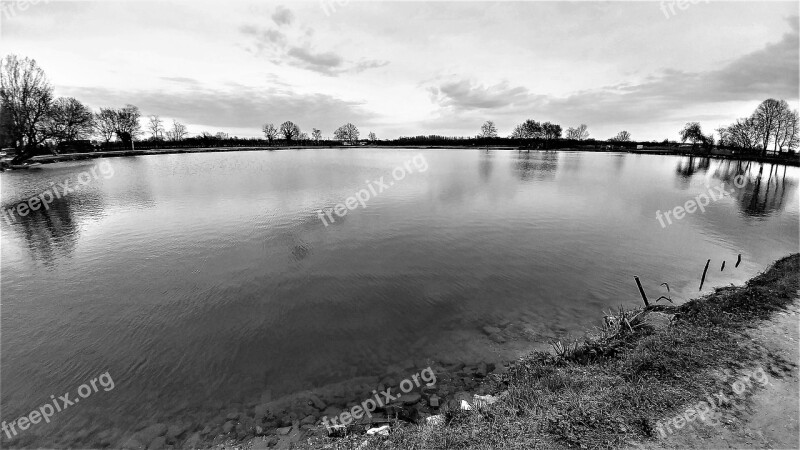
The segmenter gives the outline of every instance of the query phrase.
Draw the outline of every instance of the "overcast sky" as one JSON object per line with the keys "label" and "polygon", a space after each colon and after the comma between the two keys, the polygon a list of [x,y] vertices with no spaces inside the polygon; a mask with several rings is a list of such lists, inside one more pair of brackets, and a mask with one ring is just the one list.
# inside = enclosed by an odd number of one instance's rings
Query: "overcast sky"
{"label": "overcast sky", "polygon": [[356,123],[363,135],[373,130],[381,139],[420,134],[476,135],[483,120],[494,120],[501,135],[510,135],[514,125],[528,118],[559,123],[564,129],[586,122],[592,137],[607,139],[625,128],[637,140],[678,138],[678,131],[686,121],[699,121],[707,132],[751,113],[760,101],[770,97],[788,100],[794,109],[798,107],[798,2],[687,2],[687,9],[669,8],[670,2],[512,2],[489,3],[312,1],[308,2],[64,2],[53,0],[19,8],[3,1],[0,51],[35,58],[46,72],[58,96],[74,96],[91,107],[137,105],[144,115],[156,114],[188,124],[190,132],[221,131],[240,136],[261,136],[261,125],[292,120],[307,132],[319,127],[327,138],[343,122]]}

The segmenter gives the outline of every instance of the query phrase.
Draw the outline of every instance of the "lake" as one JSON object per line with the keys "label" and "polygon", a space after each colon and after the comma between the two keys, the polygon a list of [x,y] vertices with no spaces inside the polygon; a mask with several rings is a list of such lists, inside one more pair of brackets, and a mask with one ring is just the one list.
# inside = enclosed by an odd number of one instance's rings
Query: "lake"
{"label": "lake", "polygon": [[[633,275],[639,276],[651,301],[667,292],[677,304],[697,296],[705,261],[712,259],[703,290],[746,281],[780,257],[798,250],[798,168],[686,157],[603,153],[358,148],[182,154],[113,158],[43,165],[40,169],[2,173],[2,299],[1,338],[2,420],[9,422],[70,391],[108,371],[115,387],[100,390],[24,431],[3,443],[31,447],[94,446],[116,442],[148,423],[190,421],[197,429],[233,409],[243,410],[264,399],[362,377],[375,377],[435,361],[445,364],[506,361],[599,324],[604,310],[642,305]],[[707,195],[704,209],[676,216],[674,208]],[[38,209],[21,216],[17,204],[35,195],[42,200]],[[361,205],[329,211],[361,191]],[[657,220],[657,212],[672,211],[669,220]],[[67,181],[73,192],[53,191]],[[731,194],[713,198],[719,186]]]}

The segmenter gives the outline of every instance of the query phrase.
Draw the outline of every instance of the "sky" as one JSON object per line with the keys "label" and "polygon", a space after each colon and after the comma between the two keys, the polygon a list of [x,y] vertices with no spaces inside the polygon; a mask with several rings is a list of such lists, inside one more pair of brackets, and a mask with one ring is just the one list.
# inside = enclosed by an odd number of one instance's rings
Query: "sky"
{"label": "sky", "polygon": [[291,120],[307,133],[318,127],[327,138],[343,123],[354,122],[364,138],[371,130],[380,138],[422,135],[475,136],[485,120],[494,120],[500,136],[510,135],[515,125],[529,119],[559,123],[564,129],[586,123],[592,138],[607,139],[626,129],[634,140],[678,139],[678,132],[688,121],[700,121],[706,133],[748,115],[766,98],[786,99],[794,109],[799,107],[798,2],[649,1],[645,2],[396,2],[324,0],[302,2],[188,1],[92,1],[26,0],[21,3],[3,1],[0,23],[0,53],[34,58],[45,71],[58,96],[72,96],[94,109],[136,104],[144,115],[158,114],[169,125],[173,119],[186,124],[191,133],[223,131],[241,137],[260,137],[263,124]]}

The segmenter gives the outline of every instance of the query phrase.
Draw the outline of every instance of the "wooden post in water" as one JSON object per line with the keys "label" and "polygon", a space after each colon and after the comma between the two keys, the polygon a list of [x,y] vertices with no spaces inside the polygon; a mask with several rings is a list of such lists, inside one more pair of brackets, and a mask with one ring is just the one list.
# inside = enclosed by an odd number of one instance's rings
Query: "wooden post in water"
{"label": "wooden post in water", "polygon": [[646,307],[650,306],[646,295],[641,284],[640,280],[638,276],[634,276],[638,289]]}
{"label": "wooden post in water", "polygon": [[738,254],[737,263],[736,261],[735,268],[739,268],[738,267],[741,262],[741,254]]}
{"label": "wooden post in water", "polygon": [[711,259],[708,259],[706,264],[702,275],[701,282],[700,286],[699,291],[701,291],[703,286],[704,282],[707,272]]}

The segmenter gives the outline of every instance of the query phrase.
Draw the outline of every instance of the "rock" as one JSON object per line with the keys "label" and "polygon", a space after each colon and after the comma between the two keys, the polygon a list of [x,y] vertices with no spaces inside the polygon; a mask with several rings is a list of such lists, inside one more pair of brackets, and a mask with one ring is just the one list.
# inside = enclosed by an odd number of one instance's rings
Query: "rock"
{"label": "rock", "polygon": [[265,450],[269,448],[270,444],[268,440],[263,438],[258,438],[251,441],[252,445],[250,450]]}
{"label": "rock", "polygon": [[165,435],[167,440],[171,442],[172,441],[177,440],[180,436],[184,434],[188,428],[188,425],[184,424],[176,425],[174,424],[169,426],[167,430]]}
{"label": "rock", "polygon": [[228,421],[223,425],[222,429],[225,434],[226,432],[226,434],[231,432],[235,426],[233,422],[234,421]]}
{"label": "rock", "polygon": [[390,427],[389,425],[385,425],[367,430],[366,434],[371,436],[376,435],[387,436],[389,435]]}
{"label": "rock", "polygon": [[496,403],[499,399],[491,395],[487,395],[483,396],[479,395],[474,395],[474,403],[476,407],[481,408]]}
{"label": "rock", "polygon": [[497,334],[501,332],[502,331],[498,328],[493,326],[488,326],[488,325],[483,327],[483,331],[488,335]]}
{"label": "rock", "polygon": [[433,415],[435,416],[430,416],[425,419],[425,423],[429,426],[436,427],[440,426],[444,424],[444,416],[442,415]]}
{"label": "rock", "polygon": [[196,448],[200,446],[202,439],[200,432],[196,432],[189,436],[189,437],[181,446],[181,448]]}
{"label": "rock", "polygon": [[493,341],[499,344],[502,344],[506,342],[506,339],[498,333],[495,333],[488,336]]}
{"label": "rock", "polygon": [[266,402],[258,405],[257,404],[254,408],[254,416],[256,420],[266,417],[269,412],[269,406]]}
{"label": "rock", "polygon": [[313,393],[309,395],[309,400],[311,404],[315,408],[320,411],[321,411],[325,410],[327,406],[325,402],[320,399],[317,395]]}
{"label": "rock", "polygon": [[307,425],[305,424],[313,425],[317,421],[315,417],[312,415],[308,415],[299,423],[302,425]]}
{"label": "rock", "polygon": [[165,448],[166,446],[166,440],[164,436],[160,436],[151,441],[147,448],[147,450],[161,450]]}
{"label": "rock", "polygon": [[126,440],[121,446],[122,449],[129,450],[143,450],[147,447],[134,436]]}
{"label": "rock", "polygon": [[403,394],[402,399],[403,404],[408,405],[412,405],[417,403],[420,401],[421,397],[419,393],[413,393]]}
{"label": "rock", "polygon": [[331,418],[336,417],[341,413],[340,409],[333,406],[328,406],[322,413],[324,417],[326,417]]}
{"label": "rock", "polygon": [[167,425],[160,423],[156,423],[158,424],[151,425],[135,433],[135,438],[140,442],[146,442],[148,443],[152,441],[157,437],[161,436],[165,434],[167,430]]}
{"label": "rock", "polygon": [[463,410],[472,410],[472,408],[469,403],[465,400],[461,400],[460,403],[460,409]]}
{"label": "rock", "polygon": [[264,431],[263,427],[257,425],[255,428],[256,434],[258,435],[262,435]]}
{"label": "rock", "polygon": [[233,412],[231,412],[226,415],[226,419],[232,421],[237,420],[239,417],[239,413],[235,411]]}
{"label": "rock", "polygon": [[486,363],[484,362],[480,362],[477,367],[475,374],[480,377],[486,377],[488,373],[488,368]]}
{"label": "rock", "polygon": [[434,408],[438,408],[439,406],[439,398],[438,396],[434,394],[429,398],[429,405]]}
{"label": "rock", "polygon": [[673,314],[668,314],[656,311],[652,311],[647,313],[643,319],[640,319],[640,323],[655,330],[660,330],[666,328],[671,324],[673,319],[676,316]]}
{"label": "rock", "polygon": [[292,428],[291,426],[286,426],[288,427],[282,427],[277,429],[276,431],[278,435],[283,435],[283,436],[287,435],[291,432]]}

